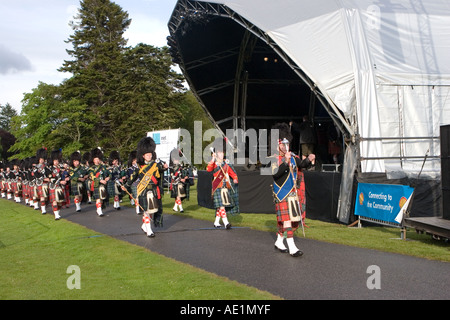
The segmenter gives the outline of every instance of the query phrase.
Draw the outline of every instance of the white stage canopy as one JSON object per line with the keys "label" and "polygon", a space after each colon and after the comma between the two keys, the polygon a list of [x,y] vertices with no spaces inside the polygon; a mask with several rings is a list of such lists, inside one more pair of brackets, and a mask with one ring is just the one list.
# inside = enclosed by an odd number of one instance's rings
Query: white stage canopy
{"label": "white stage canopy", "polygon": [[290,0],[221,0],[195,1],[179,0],[179,4],[198,3],[221,5],[232,13],[240,16],[264,32],[302,71],[321,92],[329,104],[341,111],[340,118],[357,146],[361,172],[395,172],[400,171],[413,176],[419,173],[428,150],[428,157],[422,173],[429,176],[440,176],[440,153],[439,126],[450,123],[450,2],[446,0],[318,0],[312,1]]}

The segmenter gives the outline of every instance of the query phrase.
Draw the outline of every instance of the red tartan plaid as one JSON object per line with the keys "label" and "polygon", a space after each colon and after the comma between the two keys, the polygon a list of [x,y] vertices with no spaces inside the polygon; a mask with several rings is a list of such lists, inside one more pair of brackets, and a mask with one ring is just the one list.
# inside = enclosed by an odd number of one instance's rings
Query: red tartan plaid
{"label": "red tartan plaid", "polygon": [[[54,203],[52,202],[56,201],[55,190],[57,189],[53,189],[49,188],[49,199],[50,203]],[[59,204],[64,205],[65,203],[65,199],[63,199],[63,200],[59,202]]]}
{"label": "red tartan plaid", "polygon": [[284,226],[284,222],[286,221],[290,221],[290,218],[288,206],[288,200],[284,200],[280,202],[275,204],[275,206],[277,217],[277,223],[278,233],[283,236],[285,232],[288,239],[289,238],[293,237],[294,232],[298,229],[299,225],[299,222],[291,222],[291,227],[289,228],[285,228]]}

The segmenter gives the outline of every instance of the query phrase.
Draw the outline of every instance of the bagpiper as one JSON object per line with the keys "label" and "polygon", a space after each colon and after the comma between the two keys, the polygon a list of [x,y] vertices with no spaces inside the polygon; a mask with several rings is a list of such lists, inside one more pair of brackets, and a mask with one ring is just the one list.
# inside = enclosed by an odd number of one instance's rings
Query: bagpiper
{"label": "bagpiper", "polygon": [[6,189],[7,191],[6,182],[5,165],[6,164],[0,161],[0,186],[1,196],[2,198],[6,198]]}
{"label": "bagpiper", "polygon": [[39,194],[38,187],[36,183],[36,178],[35,173],[37,169],[36,170],[37,163],[38,165],[38,160],[36,156],[34,156],[30,158],[30,162],[29,166],[30,166],[28,175],[29,177],[30,206],[34,208],[34,210],[39,210]]}
{"label": "bagpiper", "polygon": [[51,152],[51,159],[50,174],[48,175],[49,183],[49,198],[52,208],[54,214],[55,220],[59,220],[61,218],[60,213],[61,208],[66,202],[64,189],[69,179],[68,175],[66,178],[63,172],[63,168],[61,164],[62,158],[62,150],[58,149]]}
{"label": "bagpiper", "polygon": [[98,216],[103,216],[104,214],[102,210],[106,207],[106,203],[109,199],[107,188],[107,184],[110,179],[110,174],[103,162],[103,152],[100,148],[96,148],[91,151],[92,164],[89,169],[89,178],[91,181],[91,193],[96,202],[96,207]]}
{"label": "bagpiper", "polygon": [[171,180],[169,188],[171,192],[171,198],[175,199],[173,211],[185,212],[182,206],[182,201],[189,198],[189,171],[187,167],[182,164],[181,160],[182,154],[180,150],[175,149],[170,152],[170,176]]}
{"label": "bagpiper", "polygon": [[11,179],[12,179],[12,192],[14,195],[14,201],[18,203],[22,202],[21,201],[22,191],[22,182],[20,168],[20,160],[16,159],[15,158],[12,162],[12,167],[13,167]]}
{"label": "bagpiper", "polygon": [[36,157],[37,161],[36,168],[34,172],[35,182],[37,187],[38,193],[38,197],[40,202],[41,212],[42,214],[46,214],[46,207],[48,203],[49,197],[49,181],[48,177],[51,173],[50,169],[46,166],[47,154],[47,148],[42,148],[37,150]]}
{"label": "bagpiper", "polygon": [[[273,155],[272,162],[273,192],[275,207],[277,218],[277,239],[275,243],[275,248],[281,252],[289,252],[291,256],[296,257],[300,256],[304,253],[296,247],[294,240],[294,233],[299,227],[299,223],[303,223],[306,204],[305,199],[305,186],[301,169],[310,167],[315,158],[313,153],[303,160],[289,151],[289,145],[292,140],[292,136],[288,125],[284,123],[273,125],[272,130],[278,130],[279,134],[277,153]],[[288,248],[283,244],[286,237]]]}
{"label": "bagpiper", "polygon": [[30,205],[30,202],[32,202],[31,196],[30,185],[29,187],[30,179],[31,159],[29,158],[25,158],[22,162],[20,171],[22,183],[22,196],[26,205]]}
{"label": "bagpiper", "polygon": [[160,186],[160,180],[164,172],[169,166],[157,160],[155,151],[156,145],[154,141],[151,137],[145,137],[140,140],[137,146],[137,153],[136,155],[138,166],[130,176],[126,183],[122,188],[124,191],[131,188],[132,184],[138,179],[139,179],[136,192],[138,201],[140,206],[144,210],[143,219],[142,230],[146,233],[148,237],[154,237],[155,235],[151,227],[151,221],[155,214],[157,214],[160,208],[162,211],[161,200],[162,192]]}
{"label": "bagpiper", "polygon": [[81,204],[83,200],[85,193],[86,195],[86,190],[85,183],[87,175],[87,168],[81,164],[81,153],[78,151],[76,151],[71,154],[70,159],[70,166],[69,170],[70,182],[70,187],[71,193],[74,198],[75,208],[76,206],[76,212],[81,212]]}
{"label": "bagpiper", "polygon": [[[128,162],[128,167],[126,171],[126,174],[125,181],[128,181],[133,173],[138,167],[137,160],[136,155],[137,157],[137,153],[136,151],[132,151],[129,155]],[[137,186],[139,183],[139,179],[136,179],[131,186],[131,194],[129,195],[130,199],[130,203],[135,206],[136,214],[141,214],[140,209],[139,203],[137,195]]]}
{"label": "bagpiper", "polygon": [[120,160],[120,155],[118,151],[111,151],[108,161],[109,166],[108,169],[110,173],[110,179],[107,185],[109,197],[113,197],[114,201],[114,209],[120,210],[120,201],[122,197],[122,190],[119,186],[123,184],[123,179],[125,175],[125,172],[122,167]]}
{"label": "bagpiper", "polygon": [[[89,151],[87,152],[86,152],[82,155],[82,159],[81,161],[85,171],[87,174],[87,175],[89,174],[89,170],[91,163],[90,164],[91,159],[91,155]],[[89,176],[86,177],[85,182],[85,188],[87,196],[87,203],[90,204],[92,203],[92,199],[91,186],[92,180],[87,177]]]}
{"label": "bagpiper", "polygon": [[216,209],[214,228],[221,228],[220,220],[221,218],[226,229],[230,229],[231,225],[228,220],[228,214],[234,215],[239,213],[239,201],[238,178],[236,171],[228,159],[225,159],[226,139],[219,138],[214,141],[214,147],[212,151],[212,158],[207,167],[207,172],[213,172],[212,190],[211,192],[213,199],[214,208]]}

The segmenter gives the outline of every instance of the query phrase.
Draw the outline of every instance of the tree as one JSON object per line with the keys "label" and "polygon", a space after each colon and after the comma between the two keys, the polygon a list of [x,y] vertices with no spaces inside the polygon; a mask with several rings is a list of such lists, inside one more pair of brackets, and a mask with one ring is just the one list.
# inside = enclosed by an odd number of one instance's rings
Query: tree
{"label": "tree", "polygon": [[104,137],[109,137],[112,129],[111,119],[109,113],[116,103],[115,99],[121,80],[121,72],[123,68],[123,54],[126,49],[126,41],[122,36],[131,23],[127,13],[116,4],[108,0],[82,0],[78,15],[76,16],[77,22],[71,23],[75,33],[69,37],[68,43],[72,43],[74,50],[67,50],[68,54],[75,59],[70,61],[65,61],[59,71],[72,73],[74,75],[64,83],[64,96],[66,100],[76,99],[87,106],[86,112],[92,122],[87,125],[96,129],[89,132],[96,145],[100,145]]}
{"label": "tree", "polygon": [[10,156],[14,155],[12,153],[8,151],[12,145],[14,145],[16,139],[11,133],[6,131],[7,130],[0,129],[0,161],[2,161],[2,159],[7,160]]}
{"label": "tree", "polygon": [[24,95],[22,110],[20,115],[13,118],[12,125],[12,131],[17,139],[15,144],[8,151],[16,153],[15,158],[21,159],[35,155],[36,151],[44,145],[48,148],[61,147],[55,145],[50,139],[52,131],[59,125],[59,110],[61,109],[60,90],[58,86],[45,84],[40,81],[38,87],[32,90],[32,92]]}
{"label": "tree", "polygon": [[5,106],[0,105],[0,128],[6,131],[10,132],[11,130],[11,121],[14,116],[17,116],[17,111],[8,103],[7,102]]}

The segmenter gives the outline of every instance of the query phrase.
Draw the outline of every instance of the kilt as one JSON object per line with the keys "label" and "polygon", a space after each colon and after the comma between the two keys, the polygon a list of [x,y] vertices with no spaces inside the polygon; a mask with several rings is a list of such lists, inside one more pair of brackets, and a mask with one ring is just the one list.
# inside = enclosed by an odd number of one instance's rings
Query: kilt
{"label": "kilt", "polygon": [[[86,183],[82,182],[71,181],[70,184],[70,194],[74,196],[82,196],[83,194],[83,189],[85,189],[85,184]],[[80,191],[78,185],[79,184],[83,185],[82,186],[81,193]]]}
{"label": "kilt", "polygon": [[107,188],[108,194],[110,197],[114,197],[115,195],[122,196],[122,190],[118,187],[116,186],[115,181],[109,180],[107,183]]}
{"label": "kilt", "polygon": [[226,206],[223,205],[220,190],[222,188],[217,188],[214,193],[213,196],[213,204],[216,209],[224,206],[227,214],[235,215],[240,213],[239,206],[239,193],[238,184],[233,184],[232,182],[232,186],[234,190],[230,189],[229,188],[230,200],[230,205]]}
{"label": "kilt", "polygon": [[298,228],[300,222],[296,222],[292,221],[291,223],[291,227],[289,228],[285,228],[284,226],[284,222],[289,221],[290,221],[290,218],[287,199],[284,199],[284,200],[275,204],[275,206],[277,217],[277,224],[278,232],[280,235],[284,235],[289,238],[293,237],[294,233]]}
{"label": "kilt", "polygon": [[[98,200],[102,200],[100,196],[100,191],[99,186],[95,187],[94,184],[95,183],[92,183],[91,188],[92,195],[93,199]],[[109,198],[109,196],[107,193],[106,197],[107,198],[103,200],[105,200]],[[106,189],[105,187],[106,192],[108,192],[108,189],[105,185]]]}
{"label": "kilt", "polygon": [[131,193],[134,199],[138,198],[137,197],[137,185],[138,185],[140,180],[138,180],[134,182],[131,186]]}
{"label": "kilt", "polygon": [[29,188],[28,181],[24,181],[23,183],[22,181],[22,194],[23,198],[28,199],[29,197],[30,191],[29,193]]}
{"label": "kilt", "polygon": [[43,189],[45,186],[47,189],[49,193],[49,191],[48,184],[44,184],[37,186],[37,193],[39,198],[43,198],[42,197],[46,198],[48,197],[48,193],[47,196],[44,196]]}
{"label": "kilt", "polygon": [[[171,198],[177,198],[178,194],[178,184],[174,184],[172,185],[171,194]],[[189,184],[187,183],[178,182],[181,183],[184,185],[185,193],[186,194],[185,197],[180,197],[182,201],[183,200],[186,198],[189,199],[189,193],[190,191]]]}
{"label": "kilt", "polygon": [[[55,191],[56,189],[49,188],[49,199],[50,203],[57,201],[56,198]],[[59,199],[61,200],[57,202],[60,204],[64,204],[66,201],[65,202],[65,197],[64,188],[61,189],[62,193],[62,199]]]}
{"label": "kilt", "polygon": [[162,202],[161,203],[161,198],[158,199],[158,192],[156,187],[155,187],[151,189],[147,188],[139,195],[138,200],[139,204],[144,210],[145,211],[149,210],[149,204],[147,198],[147,193],[149,192],[153,192],[153,195],[159,208],[161,208]]}

